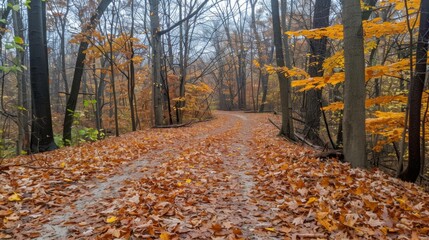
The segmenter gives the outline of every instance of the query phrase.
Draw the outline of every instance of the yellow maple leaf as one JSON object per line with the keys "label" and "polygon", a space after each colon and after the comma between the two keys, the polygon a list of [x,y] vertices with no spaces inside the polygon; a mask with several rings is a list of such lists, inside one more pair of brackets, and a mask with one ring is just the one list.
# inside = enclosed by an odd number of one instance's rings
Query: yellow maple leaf
{"label": "yellow maple leaf", "polygon": [[309,198],[309,199],[306,204],[307,204],[307,205],[312,203],[318,200],[318,198],[314,197],[313,197]]}
{"label": "yellow maple leaf", "polygon": [[264,229],[271,232],[275,232],[275,228],[271,228],[267,227],[267,228]]}
{"label": "yellow maple leaf", "polygon": [[119,219],[115,216],[109,216],[108,218],[107,216],[106,223],[112,223],[117,221]]}
{"label": "yellow maple leaf", "polygon": [[20,195],[16,193],[13,194],[7,199],[12,202],[15,201],[20,201],[22,200]]}
{"label": "yellow maple leaf", "polygon": [[170,234],[166,232],[162,232],[164,233],[161,233],[159,237],[160,239],[161,240],[170,240]]}
{"label": "yellow maple leaf", "polygon": [[177,182],[177,186],[180,187],[183,185],[181,182]]}
{"label": "yellow maple leaf", "polygon": [[192,182],[192,180],[190,179],[186,179],[186,183],[188,183],[188,184]]}

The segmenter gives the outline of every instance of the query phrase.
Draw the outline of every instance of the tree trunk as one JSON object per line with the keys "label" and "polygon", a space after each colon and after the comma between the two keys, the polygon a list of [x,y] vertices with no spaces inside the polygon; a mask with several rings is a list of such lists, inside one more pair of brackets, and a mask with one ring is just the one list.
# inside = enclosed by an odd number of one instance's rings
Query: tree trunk
{"label": "tree trunk", "polygon": [[[69,97],[67,101],[64,120],[63,137],[63,141],[65,145],[70,145],[72,136],[71,131],[74,115],[76,108],[82,77],[84,70],[84,61],[86,57],[86,51],[88,47],[89,43],[88,41],[82,41],[79,46],[78,52],[75,65],[75,70],[72,84]],[[84,34],[89,34],[95,28],[101,17],[104,12],[112,1],[113,0],[102,0],[98,6],[96,11],[91,17],[89,25],[81,32]]]}
{"label": "tree trunk", "polygon": [[[278,72],[278,76],[279,80],[281,104],[282,116],[282,126],[279,134],[283,135],[292,140],[295,140],[292,118],[291,103],[291,84],[290,79],[286,77],[282,72]],[[283,53],[282,40],[280,21],[279,10],[279,5],[278,0],[271,0],[272,9],[273,25],[274,43],[276,51],[276,62],[278,67],[284,67],[285,65]]]}
{"label": "tree trunk", "polygon": [[420,23],[418,40],[416,54],[416,59],[415,74],[410,85],[409,100],[409,140],[408,144],[409,156],[409,161],[406,170],[399,175],[399,178],[405,181],[415,182],[420,173],[421,161],[420,143],[421,139],[420,129],[421,127],[421,117],[422,95],[424,88],[425,79],[427,71],[427,59],[429,35],[429,0],[422,0],[420,7],[421,14],[420,17]]}
{"label": "tree trunk", "polygon": [[344,109],[343,130],[344,150],[345,160],[351,163],[352,167],[365,167],[366,163],[366,149],[365,126],[365,68],[363,38],[362,14],[359,0],[349,0],[343,2],[344,42],[345,68]]}
{"label": "tree trunk", "polygon": [[[29,113],[30,109],[28,101],[27,86],[27,81],[26,75],[19,71],[17,72],[18,98],[18,131],[17,152],[16,150],[17,155],[21,155],[23,151],[28,152],[29,150],[30,137],[30,133],[28,125],[29,123]],[[13,11],[12,14],[13,22],[14,34],[24,40],[24,27],[23,23],[22,16],[19,11]],[[25,60],[25,52],[18,49],[16,49],[16,65],[23,65]],[[18,0],[14,0],[13,3],[14,5],[18,4]]]}
{"label": "tree trunk", "polygon": [[135,105],[135,68],[134,61],[133,59],[135,55],[133,42],[134,34],[135,19],[134,18],[134,0],[131,0],[131,24],[130,37],[130,41],[129,45],[131,54],[130,57],[129,70],[129,74],[130,76],[128,82],[128,94],[130,109],[131,119],[132,131],[137,131],[136,113],[134,105]]}
{"label": "tree trunk", "polygon": [[[8,3],[5,9],[1,9],[0,12],[0,19],[7,19],[12,9],[12,7],[8,4],[14,5],[13,2],[13,0],[8,0],[7,3]],[[2,41],[4,33],[7,31],[6,24],[7,26],[7,21],[0,21],[0,52],[2,52],[2,47],[3,47],[2,43],[3,43]]]}
{"label": "tree trunk", "polygon": [[108,38],[109,50],[109,54],[111,81],[112,92],[114,112],[115,132],[115,136],[119,136],[119,130],[118,109],[118,103],[116,91],[116,78],[114,64],[113,42],[114,41],[113,37],[115,30],[118,27],[114,25],[115,21],[115,17],[116,13],[114,12],[115,10],[115,4],[113,4],[112,12],[111,13],[112,17],[110,27],[110,37]]}
{"label": "tree trunk", "polygon": [[[261,39],[256,26],[256,18],[255,11],[257,0],[250,1],[251,7],[251,26],[255,40],[258,56],[258,61],[260,65],[260,66],[264,66],[267,62],[266,59],[269,57],[263,54],[262,48]],[[262,87],[262,95],[261,104],[259,107],[259,112],[263,112],[265,108],[267,92],[268,92],[268,80],[269,74],[265,71],[263,69],[259,69],[259,82],[261,83]]]}
{"label": "tree trunk", "polygon": [[31,135],[31,152],[34,153],[53,150],[58,148],[54,141],[52,124],[49,85],[48,58],[47,51],[45,5],[47,3],[40,1],[31,1],[30,5],[31,7],[28,11],[29,46],[30,50],[30,73],[31,81],[32,103],[33,107],[32,108],[33,117]]}
{"label": "tree trunk", "polygon": [[[305,125],[304,132],[309,140],[318,145],[322,145],[324,142],[320,142],[320,138],[318,134],[320,129],[321,108],[320,107],[322,99],[322,89],[313,89],[305,92]],[[319,39],[309,39],[310,51],[309,67],[308,72],[311,77],[318,77],[323,76],[323,63],[326,57],[326,50],[327,38],[326,37]],[[331,0],[316,0],[313,19],[313,29],[326,27],[329,26],[329,17],[331,2]]]}
{"label": "tree trunk", "polygon": [[159,11],[159,0],[149,0],[150,8],[151,37],[152,57],[152,92],[154,117],[155,121],[155,126],[159,126],[163,124],[163,117],[162,98],[161,91],[162,87],[161,70],[161,36],[159,33],[160,28]]}
{"label": "tree trunk", "polygon": [[[105,81],[106,73],[102,70],[101,73],[96,91],[96,108],[95,112],[96,120],[96,125],[98,132],[99,130],[99,136],[97,137],[101,138],[101,132],[104,127],[103,126],[103,112],[104,100],[104,96],[106,85],[107,82]],[[107,60],[103,58],[101,60],[101,69],[105,69],[107,66]]]}

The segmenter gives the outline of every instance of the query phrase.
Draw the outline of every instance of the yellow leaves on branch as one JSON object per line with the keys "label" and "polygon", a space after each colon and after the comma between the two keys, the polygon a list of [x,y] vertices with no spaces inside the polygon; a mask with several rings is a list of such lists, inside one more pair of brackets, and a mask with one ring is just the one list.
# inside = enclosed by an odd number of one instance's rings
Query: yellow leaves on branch
{"label": "yellow leaves on branch", "polygon": [[[368,99],[366,99],[365,104],[366,108],[370,107],[374,105],[378,105],[397,104],[401,104],[405,105],[407,101],[407,97],[403,95],[396,95],[392,96],[382,96],[374,98]],[[341,110],[344,108],[344,104],[341,102],[335,102],[323,108],[323,110],[328,111],[336,111]]]}
{"label": "yellow leaves on branch", "polygon": [[379,4],[380,4],[380,6],[384,7],[393,5],[395,10],[399,11],[407,9],[406,8],[406,6],[408,7],[408,10],[409,14],[416,13],[414,12],[418,11],[420,4],[421,1],[419,0],[407,0],[407,5],[406,4],[405,6],[405,1],[403,0],[381,0]]}
{"label": "yellow leaves on branch", "polygon": [[[403,71],[407,71],[409,68],[409,59],[404,59],[397,62],[393,63],[389,65],[378,65],[366,68],[365,70],[366,76],[365,74],[366,82],[373,78],[378,78],[384,76],[398,78],[402,78],[401,73]],[[292,87],[300,87],[298,91],[304,91],[312,89],[320,89],[324,87],[328,84],[335,85],[339,83],[344,82],[345,78],[344,72],[338,72],[331,75],[326,75],[322,77],[317,77],[300,80],[292,81]],[[335,63],[329,62],[330,68],[336,67]]]}
{"label": "yellow leaves on branch", "polygon": [[282,73],[287,77],[299,78],[300,77],[309,77],[308,73],[304,70],[299,68],[294,67],[290,69],[286,67],[277,67],[270,65],[265,65],[265,70],[270,74],[275,74],[279,72]]}
{"label": "yellow leaves on branch", "polygon": [[384,112],[378,111],[374,113],[375,118],[366,119],[366,131],[372,134],[376,134],[384,137],[383,139],[378,141],[374,147],[373,150],[378,152],[382,150],[384,145],[391,143],[400,141],[401,140],[404,122],[405,116],[405,112]]}
{"label": "yellow leaves on branch", "polygon": [[173,100],[180,102],[181,100],[182,102],[186,101],[186,106],[182,108],[182,110],[191,111],[197,111],[200,109],[205,109],[205,107],[204,107],[209,96],[213,91],[213,90],[209,85],[202,82],[194,84],[188,83],[185,86],[186,89],[185,98],[180,98],[180,97]]}
{"label": "yellow leaves on branch", "polygon": [[[131,61],[137,64],[139,64],[143,61],[143,57],[136,55],[132,56],[131,45],[134,50],[143,49],[147,48],[145,45],[141,44],[139,39],[130,36],[126,34],[121,34],[117,36],[107,35],[103,35],[97,31],[91,31],[84,34],[76,34],[70,42],[76,44],[84,41],[89,43],[89,47],[83,52],[86,54],[86,62],[92,64],[94,59],[98,59],[107,54],[112,52],[115,63],[115,70],[119,71],[120,70],[125,71]],[[110,71],[105,71],[105,73],[110,74]]]}
{"label": "yellow leaves on branch", "polygon": [[340,51],[337,51],[331,56],[325,59],[325,60],[323,63],[323,68],[325,73],[330,73],[335,72],[335,69],[344,69],[344,51],[342,50],[338,50]]}
{"label": "yellow leaves on branch", "polygon": [[258,62],[255,58],[255,60],[253,60],[253,64],[256,68],[260,68],[261,67],[259,61]]}
{"label": "yellow leaves on branch", "polygon": [[[378,38],[386,35],[390,35],[407,33],[407,22],[405,19],[401,21],[395,22],[383,22],[381,18],[375,18],[371,20],[363,21],[364,37],[366,38],[370,38],[374,37]],[[307,30],[289,31],[285,32],[286,35],[298,37],[301,36],[311,39],[320,39],[326,37],[335,40],[343,40],[344,36],[343,31],[343,25],[339,24],[327,27]],[[414,17],[411,22],[415,23],[414,28],[419,26],[418,20]]]}

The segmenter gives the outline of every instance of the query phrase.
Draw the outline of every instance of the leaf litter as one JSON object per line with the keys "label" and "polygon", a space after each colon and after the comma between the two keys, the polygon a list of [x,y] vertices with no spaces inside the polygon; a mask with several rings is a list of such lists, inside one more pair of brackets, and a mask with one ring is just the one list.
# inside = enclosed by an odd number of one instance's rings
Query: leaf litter
{"label": "leaf litter", "polygon": [[[429,227],[429,195],[416,185],[399,181],[377,170],[350,169],[349,165],[334,160],[324,161],[310,157],[314,154],[311,149],[287,142],[275,136],[277,131],[267,122],[267,115],[219,112],[215,120],[190,127],[175,129],[150,129],[71,148],[65,148],[52,152],[34,155],[38,164],[35,168],[12,167],[0,176],[2,183],[0,190],[0,239],[26,239],[30,238],[49,239],[290,239],[428,239]],[[24,163],[30,161],[28,156],[8,160],[7,164]]]}

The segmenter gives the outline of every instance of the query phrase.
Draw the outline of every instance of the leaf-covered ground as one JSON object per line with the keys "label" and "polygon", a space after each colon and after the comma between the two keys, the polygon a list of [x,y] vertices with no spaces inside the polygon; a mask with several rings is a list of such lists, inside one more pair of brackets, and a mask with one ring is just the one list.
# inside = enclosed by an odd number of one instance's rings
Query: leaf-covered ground
{"label": "leaf-covered ground", "polygon": [[218,112],[214,121],[196,124],[191,127],[172,129],[152,129],[75,147],[29,157],[23,157],[3,162],[2,166],[30,162],[27,167],[10,167],[0,172],[0,238],[23,239],[265,239],[429,239],[429,195],[413,184],[403,183],[378,171],[366,171],[355,169],[333,160],[323,161],[311,157],[313,152],[305,147],[289,143],[276,136],[276,129],[267,121],[268,115]]}

